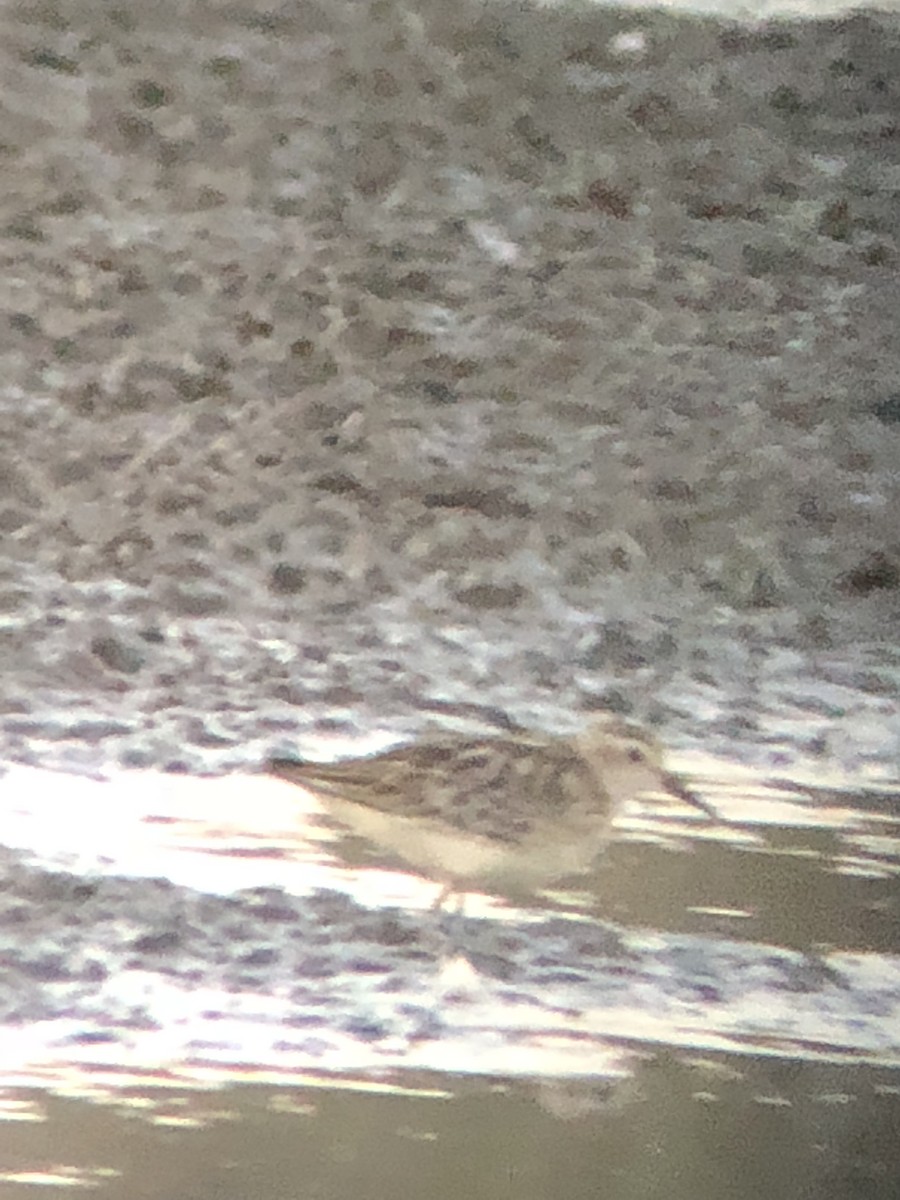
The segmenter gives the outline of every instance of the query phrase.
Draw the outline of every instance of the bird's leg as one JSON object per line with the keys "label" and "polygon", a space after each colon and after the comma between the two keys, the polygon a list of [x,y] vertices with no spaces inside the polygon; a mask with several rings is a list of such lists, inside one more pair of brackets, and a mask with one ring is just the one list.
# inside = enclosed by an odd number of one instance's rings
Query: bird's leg
{"label": "bird's leg", "polygon": [[465,907],[465,893],[458,890],[453,883],[444,883],[429,909],[435,916],[437,930],[441,946],[440,959],[443,963],[454,954],[458,939],[460,917],[464,915]]}

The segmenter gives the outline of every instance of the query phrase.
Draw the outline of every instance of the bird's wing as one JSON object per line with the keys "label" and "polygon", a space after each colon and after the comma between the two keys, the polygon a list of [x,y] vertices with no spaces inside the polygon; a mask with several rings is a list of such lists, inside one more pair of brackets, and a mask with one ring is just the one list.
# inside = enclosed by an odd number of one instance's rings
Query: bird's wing
{"label": "bird's wing", "polygon": [[269,769],[281,777],[306,787],[326,800],[329,796],[404,817],[435,818],[462,830],[476,829],[485,836],[498,840],[514,840],[526,834],[535,818],[546,818],[565,810],[574,800],[600,791],[582,758],[569,744],[524,735],[517,737],[460,738],[456,735],[438,736],[371,757],[328,764],[280,759],[270,761]]}
{"label": "bird's wing", "polygon": [[377,758],[366,758],[329,764],[302,760],[274,759],[267,764],[272,773],[324,796],[335,796],[381,809],[390,809],[392,795],[397,791],[398,773],[396,769],[387,769],[384,764],[385,755]]}

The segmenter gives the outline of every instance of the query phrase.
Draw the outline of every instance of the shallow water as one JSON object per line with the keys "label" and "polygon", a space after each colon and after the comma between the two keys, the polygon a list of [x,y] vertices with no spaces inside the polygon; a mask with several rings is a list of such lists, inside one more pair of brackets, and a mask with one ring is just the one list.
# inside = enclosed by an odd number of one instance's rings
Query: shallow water
{"label": "shallow water", "polygon": [[896,1137],[898,1073],[850,1065],[783,1064],[755,1057],[677,1056],[648,1053],[630,1080],[564,1083],[415,1076],[402,1080],[310,1080],[306,1085],[270,1080],[210,1092],[180,1087],[160,1078],[154,1086],[124,1086],[113,1101],[91,1104],[76,1099],[20,1093],[3,1129],[4,1195],[19,1200],[34,1196],[38,1184],[52,1192],[88,1187],[111,1199],[136,1197],[246,1198],[298,1195],[394,1197],[399,1194],[444,1197],[593,1197],[599,1193],[620,1200],[660,1195],[682,1200],[702,1196],[757,1200],[758,1196],[892,1197],[900,1163]]}
{"label": "shallow water", "polygon": [[[418,1186],[419,1173],[445,1171],[464,1145],[473,1162],[453,1169],[486,1196],[502,1177],[526,1194],[541,1195],[551,1176],[566,1195],[588,1194],[602,1183],[615,1196],[647,1195],[678,1171],[671,1195],[756,1195],[766,1179],[816,1186],[837,1197],[836,1179],[862,1180],[872,1196],[889,1195],[900,1093],[900,975],[895,912],[900,847],[895,792],[852,794],[823,779],[818,788],[770,784],[746,768],[712,779],[717,762],[693,758],[693,782],[724,817],[716,827],[661,800],[631,805],[594,879],[523,908],[469,896],[462,916],[438,918],[427,910],[435,885],[374,863],[368,851],[317,824],[316,803],[286,784],[250,776],[211,780],[114,773],[106,781],[12,768],[4,778],[5,836],[21,865],[9,863],[2,915],[8,946],[18,946],[4,992],[5,1181],[16,1197],[48,1171],[43,1187],[90,1186],[115,1195],[243,1195],[251,1171],[257,1196],[278,1196],[281,1173],[299,1169],[326,1194],[345,1194],[356,1171],[366,1170],[373,1196]],[[141,1167],[146,1155],[167,1160],[162,1173]]]}

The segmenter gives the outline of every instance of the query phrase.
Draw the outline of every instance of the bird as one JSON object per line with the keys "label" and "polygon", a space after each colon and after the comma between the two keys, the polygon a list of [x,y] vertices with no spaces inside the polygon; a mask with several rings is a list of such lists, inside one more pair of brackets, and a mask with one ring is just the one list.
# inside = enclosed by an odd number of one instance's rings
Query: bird
{"label": "bird", "polygon": [[442,885],[434,907],[475,888],[507,896],[531,895],[563,878],[586,873],[608,841],[614,813],[629,800],[648,791],[668,793],[717,820],[717,813],[664,767],[660,742],[640,727],[610,716],[594,717],[580,732],[567,738],[516,727],[505,733],[481,736],[446,730],[428,730],[417,740],[377,754],[327,763],[284,757],[270,758],[266,772],[310,791],[341,826],[399,857],[417,872]]}

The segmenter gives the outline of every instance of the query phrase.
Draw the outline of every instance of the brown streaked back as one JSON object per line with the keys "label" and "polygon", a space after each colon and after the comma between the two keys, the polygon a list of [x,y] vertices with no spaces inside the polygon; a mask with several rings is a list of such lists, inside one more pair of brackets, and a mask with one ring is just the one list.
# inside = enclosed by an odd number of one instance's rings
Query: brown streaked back
{"label": "brown streaked back", "polygon": [[453,734],[436,734],[416,743],[366,758],[328,764],[274,758],[268,765],[273,774],[305,787],[327,801],[329,797],[366,806],[401,817],[435,819],[461,830],[477,828],[482,835],[499,840],[514,840],[527,834],[533,822],[563,816],[574,802],[604,818],[610,805],[598,778],[572,743],[523,733],[512,736],[468,738]]}

